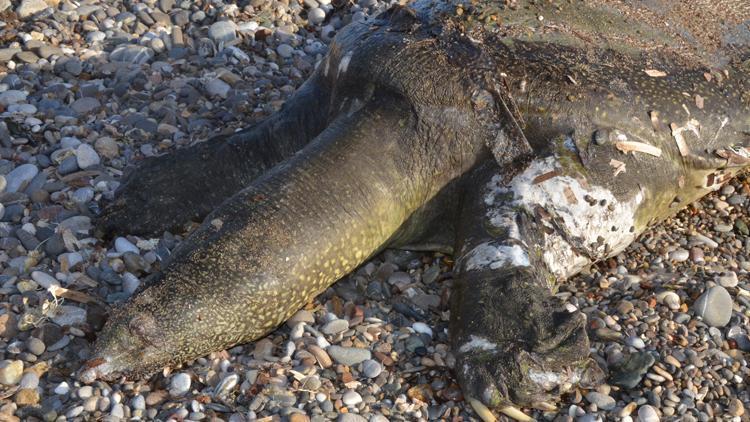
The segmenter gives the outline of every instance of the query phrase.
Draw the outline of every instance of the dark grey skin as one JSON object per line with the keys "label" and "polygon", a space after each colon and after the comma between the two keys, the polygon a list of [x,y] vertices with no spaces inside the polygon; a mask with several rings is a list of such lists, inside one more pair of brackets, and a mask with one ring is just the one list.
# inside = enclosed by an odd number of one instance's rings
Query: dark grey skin
{"label": "dark grey skin", "polygon": [[[744,147],[750,127],[745,66],[749,41],[734,33],[733,20],[750,18],[745,7],[727,6],[725,23],[688,22],[727,41],[719,46],[690,35],[690,27],[648,25],[664,21],[656,9],[604,1],[553,7],[519,1],[516,10],[499,7],[493,2],[478,2],[474,9],[460,2],[423,0],[406,7],[395,7],[373,21],[349,25],[337,35],[326,59],[279,113],[243,132],[147,161],[124,182],[117,199],[104,213],[99,226],[107,233],[156,233],[212,211],[201,226],[179,246],[160,278],[111,316],[96,342],[94,357],[81,370],[81,380],[148,375],[167,366],[262,337],[331,284],[386,247],[412,247],[455,252],[456,260],[450,331],[457,377],[466,395],[498,410],[513,404],[543,408],[574,385],[592,386],[602,379],[602,370],[590,359],[584,314],[566,310],[552,294],[555,285],[590,263],[618,253],[643,230],[718,187],[749,162]],[[674,7],[670,16],[688,15],[691,6],[654,1],[651,5]]]}

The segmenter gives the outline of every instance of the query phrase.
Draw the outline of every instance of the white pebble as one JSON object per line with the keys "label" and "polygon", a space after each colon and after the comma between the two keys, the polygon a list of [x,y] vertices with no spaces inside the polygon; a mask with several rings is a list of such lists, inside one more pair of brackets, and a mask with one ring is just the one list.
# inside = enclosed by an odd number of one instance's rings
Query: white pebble
{"label": "white pebble", "polygon": [[412,328],[415,332],[428,335],[431,337],[433,336],[433,332],[431,328],[426,324],[421,322],[417,322],[413,323]]}
{"label": "white pebble", "polygon": [[100,158],[98,154],[93,147],[87,144],[81,144],[76,148],[75,153],[78,165],[82,169],[86,169],[100,164]]}
{"label": "white pebble", "polygon": [[131,252],[138,254],[140,253],[139,249],[127,239],[123,237],[118,237],[115,241],[115,249],[118,253],[122,253]]}
{"label": "white pebble", "polygon": [[55,394],[60,395],[65,395],[69,393],[70,391],[70,387],[68,383],[64,381],[63,381],[54,388],[56,389],[53,390]]}
{"label": "white pebble", "polygon": [[41,286],[48,290],[52,286],[60,286],[60,283],[52,276],[46,273],[39,271],[33,271],[31,274],[32,279]]}
{"label": "white pebble", "polygon": [[179,396],[183,395],[189,391],[191,384],[191,379],[189,375],[185,373],[178,373],[173,376],[170,382],[170,387],[169,391],[172,396]]}
{"label": "white pebble", "polygon": [[355,391],[351,390],[348,390],[342,397],[342,401],[345,405],[350,406],[354,406],[362,402],[362,398],[360,394]]}
{"label": "white pebble", "polygon": [[639,408],[638,413],[638,418],[639,422],[659,422],[660,419],[656,411],[652,406],[648,405],[644,405]]}

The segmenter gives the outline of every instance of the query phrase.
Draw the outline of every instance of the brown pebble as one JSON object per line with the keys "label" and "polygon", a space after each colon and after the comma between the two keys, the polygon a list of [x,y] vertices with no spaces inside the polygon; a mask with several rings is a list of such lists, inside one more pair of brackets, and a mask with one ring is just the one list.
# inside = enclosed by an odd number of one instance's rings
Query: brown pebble
{"label": "brown pebble", "polygon": [[321,348],[315,345],[308,345],[307,347],[308,351],[314,355],[319,365],[324,368],[328,368],[332,365],[332,361],[329,355]]}
{"label": "brown pebble", "polygon": [[15,398],[15,403],[19,406],[28,406],[37,404],[39,402],[40,398],[39,394],[36,388],[32,389],[21,389],[16,393]]}
{"label": "brown pebble", "polygon": [[14,315],[9,313],[0,315],[0,336],[4,339],[9,339],[13,337],[17,332],[17,321]]}
{"label": "brown pebble", "polygon": [[743,404],[742,401],[736,398],[734,398],[729,401],[728,410],[728,412],[733,416],[743,416],[745,412],[745,409]]}
{"label": "brown pebble", "polygon": [[292,413],[289,417],[289,422],[309,422],[310,418],[307,416],[303,414],[299,413]]}
{"label": "brown pebble", "polygon": [[147,406],[154,406],[164,401],[168,396],[168,392],[165,390],[158,390],[149,393],[146,397],[145,400]]}
{"label": "brown pebble", "polygon": [[681,368],[681,363],[675,358],[671,355],[669,355],[664,358],[664,362],[671,365],[676,367],[677,368]]}

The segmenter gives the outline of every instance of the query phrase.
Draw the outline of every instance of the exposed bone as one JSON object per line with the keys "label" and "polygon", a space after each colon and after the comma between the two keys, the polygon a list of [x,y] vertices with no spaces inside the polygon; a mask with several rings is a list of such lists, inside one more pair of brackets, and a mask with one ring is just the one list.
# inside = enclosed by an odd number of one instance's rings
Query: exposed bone
{"label": "exposed bone", "polygon": [[495,416],[492,413],[486,406],[479,401],[473,398],[469,397],[468,396],[468,400],[474,410],[478,415],[484,422],[495,422],[496,420]]}
{"label": "exposed bone", "polygon": [[656,157],[660,157],[662,152],[660,148],[645,143],[633,141],[618,141],[615,145],[618,150],[624,153],[633,152],[640,152],[648,154]]}
{"label": "exposed bone", "polygon": [[615,170],[613,178],[622,173],[626,171],[626,165],[625,163],[615,159],[611,159],[609,163]]}
{"label": "exposed bone", "polygon": [[690,131],[694,133],[700,139],[700,124],[696,119],[691,119],[683,126],[679,126],[675,123],[670,124],[671,131],[679,150],[681,156],[684,157],[690,155],[690,149],[685,140],[682,133],[686,131]]}
{"label": "exposed bone", "polygon": [[663,71],[654,69],[649,69],[645,70],[645,72],[648,76],[653,77],[663,77],[667,76],[667,73]]}
{"label": "exposed bone", "polygon": [[512,406],[508,406],[503,408],[499,409],[499,411],[509,417],[522,422],[530,422],[535,420],[524,413],[519,409]]}

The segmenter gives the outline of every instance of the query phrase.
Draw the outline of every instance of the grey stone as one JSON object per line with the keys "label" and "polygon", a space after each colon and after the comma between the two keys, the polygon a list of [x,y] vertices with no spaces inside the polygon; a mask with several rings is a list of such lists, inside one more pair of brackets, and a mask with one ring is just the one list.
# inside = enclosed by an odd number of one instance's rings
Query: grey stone
{"label": "grey stone", "polygon": [[639,352],[628,355],[620,362],[610,368],[610,383],[629,389],[635,388],[640,382],[649,369],[655,362],[655,358],[650,354],[646,352]]}
{"label": "grey stone", "polygon": [[12,104],[16,104],[18,103],[25,102],[28,95],[25,91],[15,90],[8,90],[0,93],[0,105],[4,106],[8,106]]}
{"label": "grey stone", "polygon": [[337,362],[345,365],[352,366],[371,358],[371,354],[370,350],[351,347],[345,347],[333,345],[327,349],[327,353]]}
{"label": "grey stone", "polygon": [[101,160],[95,149],[88,144],[81,144],[75,151],[78,166],[82,169],[86,169],[94,166],[99,165]]}
{"label": "grey stone", "polygon": [[615,399],[605,394],[600,393],[595,391],[592,391],[586,394],[586,399],[591,403],[596,405],[599,409],[606,410],[610,410],[615,407],[616,403]]}
{"label": "grey stone", "polygon": [[183,395],[189,391],[191,384],[191,380],[190,376],[186,373],[179,373],[174,375],[170,381],[169,391],[172,396],[179,396]]}
{"label": "grey stone", "polygon": [[228,94],[231,89],[230,85],[218,78],[213,78],[206,82],[205,87],[207,93],[211,95],[216,96],[223,98],[227,98]]}
{"label": "grey stone", "polygon": [[287,44],[280,44],[276,49],[277,53],[283,58],[291,58],[294,52],[294,48]]}
{"label": "grey stone", "polygon": [[728,324],[732,315],[733,301],[731,296],[723,286],[715,286],[710,288],[696,300],[693,306],[696,315],[701,316],[704,322],[710,326],[717,327],[722,327]]}
{"label": "grey stone", "polygon": [[24,19],[44,10],[49,7],[47,3],[43,0],[23,0],[20,5],[16,9],[16,13],[20,19]]}
{"label": "grey stone", "polygon": [[316,25],[321,24],[325,20],[326,14],[324,10],[320,8],[316,7],[308,10],[308,19],[311,24]]}
{"label": "grey stone", "polygon": [[22,51],[20,48],[12,47],[10,48],[0,48],[0,63],[5,63],[9,61],[17,54]]}
{"label": "grey stone", "polygon": [[26,186],[39,172],[38,168],[32,164],[24,164],[17,167],[7,175],[5,177],[7,183],[6,188],[6,192],[15,192],[23,190]]}
{"label": "grey stone", "polygon": [[329,335],[337,334],[346,330],[350,327],[348,321],[341,319],[335,319],[325,324],[321,329],[322,332]]}
{"label": "grey stone", "polygon": [[96,111],[102,106],[98,99],[91,97],[83,97],[73,102],[70,107],[75,112],[80,115],[86,115]]}
{"label": "grey stone", "polygon": [[110,60],[118,62],[124,62],[136,64],[145,64],[153,57],[154,53],[150,48],[138,45],[127,44],[125,45],[121,45],[116,48],[110,54]]}
{"label": "grey stone", "polygon": [[236,38],[236,26],[234,22],[228,21],[219,21],[214,23],[210,26],[208,31],[208,35],[213,41],[217,43],[224,42],[225,44],[234,41]]}
{"label": "grey stone", "polygon": [[365,377],[370,378],[376,378],[382,371],[382,365],[374,359],[369,359],[362,362],[362,373]]}

